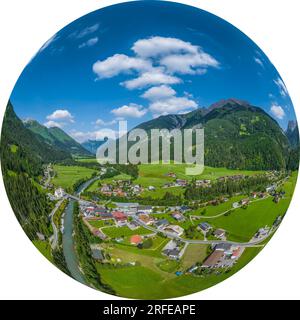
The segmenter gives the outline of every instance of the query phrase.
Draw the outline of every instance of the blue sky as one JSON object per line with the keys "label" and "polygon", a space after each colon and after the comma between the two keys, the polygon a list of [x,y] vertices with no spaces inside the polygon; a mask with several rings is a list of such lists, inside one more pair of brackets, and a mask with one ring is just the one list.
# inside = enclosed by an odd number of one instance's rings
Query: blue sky
{"label": "blue sky", "polygon": [[237,98],[261,107],[273,117],[285,129],[289,120],[295,119],[294,109],[286,88],[277,71],[262,51],[248,38],[236,28],[215,16],[195,8],[178,4],[158,1],[137,1],[108,7],[91,13],[71,23],[46,42],[25,69],[18,80],[11,96],[16,113],[23,119],[35,119],[48,126],[59,126],[80,142],[89,139],[101,139],[105,128],[116,130],[118,119],[127,119],[129,128],[163,114],[188,112],[200,107],[206,107],[219,100],[229,98]]}

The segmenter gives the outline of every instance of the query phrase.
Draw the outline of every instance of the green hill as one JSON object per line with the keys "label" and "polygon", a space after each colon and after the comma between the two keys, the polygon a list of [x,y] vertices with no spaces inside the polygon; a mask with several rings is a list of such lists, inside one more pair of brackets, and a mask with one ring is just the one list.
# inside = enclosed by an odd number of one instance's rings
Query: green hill
{"label": "green hill", "polygon": [[71,159],[71,155],[61,150],[55,148],[47,144],[35,134],[24,126],[22,122],[16,115],[11,104],[8,103],[3,122],[1,138],[1,163],[4,182],[8,197],[14,212],[18,220],[26,233],[32,240],[37,238],[37,232],[41,233],[47,236],[50,234],[48,216],[52,206],[47,198],[46,194],[38,185],[39,177],[42,173],[42,167],[43,163],[49,162],[57,160]]}
{"label": "green hill", "polygon": [[228,99],[219,102],[206,109],[199,109],[187,114],[181,115],[171,115],[163,116],[141,124],[136,128],[141,128],[147,131],[165,128],[171,130],[176,128],[183,129],[202,127],[205,129],[205,164],[209,166],[218,167],[225,167],[235,169],[260,170],[279,169],[286,168],[288,161],[290,144],[285,134],[276,121],[260,108],[253,106],[246,102],[234,99]]}
{"label": "green hill", "polygon": [[57,127],[48,128],[42,125],[38,122],[34,120],[28,120],[24,122],[24,126],[40,137],[47,144],[76,156],[89,156],[92,154],[84,148],[77,142],[67,134],[61,129]]}

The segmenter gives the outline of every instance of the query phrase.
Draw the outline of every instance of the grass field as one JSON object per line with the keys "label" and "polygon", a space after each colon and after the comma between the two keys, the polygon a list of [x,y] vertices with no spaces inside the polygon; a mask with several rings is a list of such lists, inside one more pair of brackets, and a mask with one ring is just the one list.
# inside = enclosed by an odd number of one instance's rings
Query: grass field
{"label": "grass field", "polygon": [[110,285],[116,291],[117,295],[130,298],[141,299],[161,299],[181,296],[197,292],[212,286],[226,279],[246,265],[251,260],[260,252],[261,248],[247,248],[237,263],[230,272],[218,275],[214,274],[203,277],[198,277],[191,275],[185,275],[177,277],[176,274],[165,272],[158,268],[153,266],[155,259],[151,259],[153,265],[142,264],[141,266],[120,268],[121,269],[108,269],[98,265],[98,270],[104,282]]}
{"label": "grass field", "polygon": [[51,253],[51,248],[50,244],[47,241],[35,240],[34,239],[33,243],[38,250],[51,262],[53,262],[53,259]]}
{"label": "grass field", "polygon": [[162,271],[166,272],[173,273],[177,270],[179,269],[180,265],[181,264],[177,261],[175,260],[171,260],[167,259],[163,261],[157,264],[157,265]]}
{"label": "grass field", "polygon": [[72,187],[76,181],[81,179],[90,178],[92,174],[97,171],[92,169],[78,166],[71,166],[53,165],[54,171],[58,174],[52,179],[52,183],[57,187],[61,187],[65,189],[69,187]]}
{"label": "grass field", "polygon": [[135,235],[145,235],[153,233],[151,231],[141,227],[135,230],[128,229],[130,228],[123,226],[125,227],[106,227],[102,229],[103,234],[104,233],[111,238],[115,238],[124,237]]}
{"label": "grass field", "polygon": [[76,158],[75,160],[79,162],[89,163],[93,163],[98,164],[98,160],[97,162],[96,158]]}
{"label": "grass field", "polygon": [[[211,205],[207,206],[204,208],[200,208],[196,210],[188,212],[189,215],[193,215],[198,216],[204,219],[207,217],[213,217],[222,213],[228,210],[232,209],[232,204],[241,200],[241,199],[248,198],[244,195],[240,195],[242,196],[235,196],[231,198],[226,202],[220,204],[216,206]],[[204,212],[206,213],[202,214],[204,210]]]}
{"label": "grass field", "polygon": [[191,167],[186,164],[175,164],[171,163],[166,165],[160,164],[143,164],[139,165],[139,177],[136,182],[146,183],[148,185],[158,186],[173,180],[175,179],[165,175],[171,172],[176,174],[177,178],[191,180],[195,178],[198,179],[207,179],[214,180],[220,177],[228,175],[234,175],[238,174],[251,175],[261,173],[261,171],[234,170],[223,168],[214,168],[206,166],[203,173],[199,175],[195,176],[190,175],[186,175],[185,169]]}
{"label": "grass field", "polygon": [[113,219],[109,219],[107,220],[89,220],[88,223],[92,226],[96,228],[101,228],[105,226],[106,226],[114,225],[115,224]]}
{"label": "grass field", "polygon": [[181,266],[182,270],[185,270],[193,265],[198,262],[203,262],[207,255],[207,245],[199,244],[189,244],[182,258],[182,262]]}
{"label": "grass field", "polygon": [[135,246],[131,245],[130,245],[125,241],[121,243],[118,243],[114,244],[114,248],[117,249],[122,250],[118,253],[122,252],[127,255],[130,254],[137,254],[143,256],[147,256],[151,257],[162,258],[163,257],[161,253],[162,248],[170,241],[169,239],[160,237],[158,236],[154,236],[156,237],[152,237],[153,243],[152,247],[148,249],[140,249]]}
{"label": "grass field", "polygon": [[277,205],[271,197],[253,202],[245,209],[240,208],[232,211],[232,213],[228,216],[223,216],[209,220],[209,223],[215,227],[223,228],[230,233],[228,239],[238,241],[249,241],[258,229],[267,225],[270,227],[279,215],[284,215],[288,209],[296,182],[297,174],[293,173],[290,179],[284,184],[283,188],[286,192],[285,197]]}
{"label": "grass field", "polygon": [[166,176],[167,174],[171,172],[175,173],[178,179],[192,180],[193,179],[204,179],[215,180],[220,177],[224,176],[241,174],[248,175],[252,175],[257,174],[262,172],[260,171],[232,170],[224,168],[219,168],[205,167],[204,172],[200,175],[196,176],[186,175],[184,170],[189,167],[191,167],[186,164],[174,164],[172,163],[167,165],[159,164],[143,164],[139,165],[139,177],[133,182],[141,185],[144,187],[154,186],[157,189],[154,191],[150,191],[146,190],[140,195],[143,197],[151,196],[153,198],[162,198],[166,192],[170,192],[177,195],[183,194],[185,188],[171,188],[165,189],[161,187],[165,184],[174,181],[174,178]]}

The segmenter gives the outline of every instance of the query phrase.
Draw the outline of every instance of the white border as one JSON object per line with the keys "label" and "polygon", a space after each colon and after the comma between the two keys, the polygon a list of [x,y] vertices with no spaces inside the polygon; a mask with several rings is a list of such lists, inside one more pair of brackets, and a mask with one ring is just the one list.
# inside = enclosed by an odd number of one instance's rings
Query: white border
{"label": "white border", "polygon": [[[11,0],[0,2],[0,37],[1,41],[0,78],[0,88],[1,124],[5,106],[15,83],[23,68],[43,43],[64,26],[83,15],[107,5],[126,1],[97,0]],[[299,9],[299,1],[291,0],[262,1],[258,0],[177,0],[180,2],[200,7],[223,18],[239,28],[259,45],[275,65],[286,83],[294,104],[299,120],[300,96],[299,83],[300,49],[297,32],[300,28]],[[48,262],[30,243],[15,218],[7,199],[2,180],[0,178],[0,255],[0,299],[117,299],[82,285],[66,276]],[[194,299],[300,299],[300,278],[299,271],[300,260],[299,249],[299,235],[300,219],[299,210],[300,204],[298,183],[295,195],[287,215],[277,233],[263,252],[241,271],[227,280],[205,291],[184,298]]]}

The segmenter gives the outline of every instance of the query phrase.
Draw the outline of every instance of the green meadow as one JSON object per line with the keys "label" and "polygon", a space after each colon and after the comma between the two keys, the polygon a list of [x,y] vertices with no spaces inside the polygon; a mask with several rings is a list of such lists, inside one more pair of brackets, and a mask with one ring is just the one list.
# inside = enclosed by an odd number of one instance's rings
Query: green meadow
{"label": "green meadow", "polygon": [[89,168],[78,166],[71,166],[55,165],[53,166],[55,173],[56,171],[56,176],[52,179],[52,183],[57,187],[61,187],[65,189],[73,186],[75,182],[81,179],[86,179],[90,178],[93,173],[97,171],[94,170]]}
{"label": "green meadow", "polygon": [[212,226],[225,229],[229,234],[229,239],[236,241],[249,241],[257,231],[259,228],[267,226],[271,227],[277,217],[285,215],[291,201],[297,178],[297,174],[295,171],[288,181],[283,184],[282,188],[286,193],[283,199],[280,200],[279,203],[274,203],[272,196],[265,199],[252,201],[246,209],[240,208],[231,211],[229,216],[224,215],[213,219],[207,220]]}
{"label": "green meadow", "polygon": [[117,238],[129,236],[134,235],[145,235],[153,233],[149,230],[142,227],[137,228],[139,229],[132,230],[130,229],[126,226],[122,227],[108,227],[102,228],[102,232],[104,233],[111,238]]}
{"label": "green meadow", "polygon": [[[176,297],[191,294],[195,292],[203,290],[212,286],[226,279],[231,276],[243,267],[255,257],[261,250],[261,248],[247,248],[235,266],[227,273],[223,272],[219,274],[215,273],[203,276],[188,275],[176,276],[174,272],[176,271],[177,267],[176,263],[168,263],[164,260],[151,258],[147,260],[143,259],[140,265],[127,267],[115,268],[108,268],[98,264],[97,269],[103,281],[111,286],[115,290],[117,295],[129,298],[138,299],[162,299],[170,297]],[[199,261],[203,260],[204,254],[199,253]],[[135,257],[131,254],[130,259],[135,262]],[[162,264],[164,271],[158,266]],[[198,259],[197,257],[193,262]],[[193,248],[192,250],[198,250]],[[167,272],[171,270],[173,272]]]}

